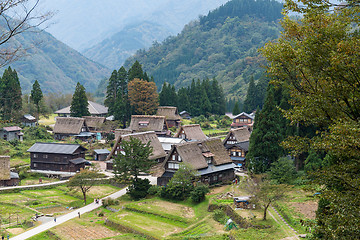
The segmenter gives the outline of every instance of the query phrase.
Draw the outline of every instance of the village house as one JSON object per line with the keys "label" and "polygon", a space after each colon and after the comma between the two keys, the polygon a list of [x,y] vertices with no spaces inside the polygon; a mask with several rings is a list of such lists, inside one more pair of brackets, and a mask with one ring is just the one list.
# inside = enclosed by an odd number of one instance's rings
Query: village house
{"label": "village house", "polygon": [[164,116],[166,117],[166,121],[168,128],[174,127],[174,125],[177,129],[180,126],[181,122],[181,118],[179,114],[178,115],[177,107],[167,106],[162,106],[158,107],[156,115],[159,116]]}
{"label": "village house", "polygon": [[37,123],[37,122],[36,118],[29,114],[25,114],[25,116],[24,114],[20,120],[22,125],[30,127],[35,127]]}
{"label": "village house", "polygon": [[0,186],[17,186],[19,183],[20,179],[18,174],[10,171],[10,156],[0,156]]}
{"label": "village house", "polygon": [[111,152],[107,149],[95,149],[94,151],[94,155],[95,161],[105,161],[107,157],[110,153]]}
{"label": "village house", "polygon": [[199,124],[193,124],[189,125],[185,125],[180,127],[178,131],[174,136],[175,138],[179,138],[183,139],[187,141],[200,140],[205,140],[208,138],[203,132]]}
{"label": "village house", "polygon": [[22,130],[20,127],[16,126],[13,126],[9,127],[4,127],[1,129],[0,130],[0,138],[1,138],[7,141],[17,140],[19,141],[23,141],[23,136],[24,134],[20,131]]}
{"label": "village house", "polygon": [[132,132],[132,133],[136,132],[140,132],[153,131],[155,132],[157,136],[171,136],[171,133],[167,125],[165,116],[147,115],[132,115],[130,124],[129,128]]}
{"label": "village house", "polygon": [[182,119],[191,119],[191,117],[190,113],[189,113],[186,111],[181,111],[183,112],[179,112],[181,113],[179,114]]}
{"label": "village house", "polygon": [[182,143],[186,142],[185,140],[181,138],[169,137],[158,137],[159,140],[166,154],[168,154],[170,151],[173,145]]}
{"label": "village house", "polygon": [[81,170],[79,169],[84,169],[86,161],[85,158],[85,152],[87,149],[83,147],[79,144],[51,143],[36,143],[27,150],[30,154],[31,163],[30,166],[32,171],[56,171],[64,173],[69,172],[77,172]]}
{"label": "village house", "polygon": [[80,139],[92,137],[92,135],[89,131],[84,118],[66,117],[56,117],[56,121],[53,132],[54,132],[54,138],[57,140],[62,140],[71,136],[80,138]]}
{"label": "village house", "polygon": [[222,144],[221,140],[217,138],[211,138],[201,141],[195,141],[174,145],[162,165],[162,174],[157,180],[157,185],[164,186],[168,183],[182,163],[189,165],[191,167],[198,172],[199,180],[204,183],[209,185],[218,183],[222,183],[234,180],[234,165],[226,150]]}
{"label": "village house", "polygon": [[[90,113],[91,116],[98,117],[106,117],[108,113],[108,107],[106,107],[100,104],[90,101],[88,101],[88,109]],[[56,115],[57,113],[59,117],[70,117],[71,115],[70,106],[69,106],[55,112]]]}
{"label": "village house", "polygon": [[227,149],[229,155],[235,164],[236,164],[240,167],[245,167],[245,157],[248,151],[249,147],[249,141],[251,133],[251,129],[248,127],[243,127],[241,128],[231,129],[225,138],[223,142],[224,147]]}
{"label": "village house", "polygon": [[101,126],[105,123],[106,119],[105,117],[101,117],[87,116],[82,117],[85,119],[85,123],[87,127],[90,132],[96,132],[100,130]]}
{"label": "village house", "polygon": [[233,120],[232,125],[231,123],[231,128],[248,127],[246,126],[252,127],[254,122],[254,115],[252,114],[248,114],[244,112],[242,112],[234,117]]}
{"label": "village house", "polygon": [[[157,136],[154,131],[150,131],[146,132],[134,133],[125,135],[121,135],[117,138],[113,148],[112,150],[106,159],[107,166],[107,170],[112,170],[113,168],[113,160],[117,155],[122,153],[121,144],[122,141],[129,141],[131,137],[134,138],[139,139],[142,143],[146,144],[150,141],[150,145],[153,149],[153,151],[149,157],[150,160],[154,160],[158,163],[162,163],[165,160],[166,154],[162,147],[162,146]],[[155,166],[153,170],[153,171],[157,171],[157,167]]]}

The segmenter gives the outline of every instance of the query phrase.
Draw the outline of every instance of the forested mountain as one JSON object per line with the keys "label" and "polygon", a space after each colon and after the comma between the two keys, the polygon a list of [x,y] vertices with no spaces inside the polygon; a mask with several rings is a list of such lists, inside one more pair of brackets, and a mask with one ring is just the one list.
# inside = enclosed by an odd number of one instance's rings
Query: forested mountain
{"label": "forested mountain", "polygon": [[125,61],[125,60],[139,49],[147,48],[147,47],[151,46],[153,42],[160,39],[162,40],[174,33],[170,31],[165,29],[161,25],[151,22],[144,22],[138,23],[128,26],[119,32],[90,48],[84,51],[83,50],[84,55],[101,63],[108,67],[115,69],[119,68]]}
{"label": "forested mountain", "polygon": [[140,50],[125,62],[125,67],[128,68],[137,60],[142,64],[145,71],[153,77],[159,88],[164,82],[174,84],[176,88],[190,85],[192,79],[216,78],[223,88],[225,93],[228,97],[237,96],[244,98],[247,90],[247,86],[251,76],[257,81],[263,73],[262,67],[265,63],[256,50],[264,45],[265,43],[278,37],[280,32],[278,21],[281,17],[282,4],[276,1],[264,0],[232,0],[203,17],[186,25],[182,32],[176,36],[167,38],[162,44],[156,43],[147,51]]}
{"label": "forested mountain", "polygon": [[[29,31],[16,36],[12,40],[11,44],[18,45],[22,45],[24,49],[27,49],[26,55],[10,65],[17,73],[19,77],[23,93],[29,93],[35,80],[38,80],[44,93],[50,92],[73,93],[77,82],[79,82],[84,85],[87,91],[94,91],[100,81],[109,75],[111,71],[105,67],[88,59],[76,51],[56,39],[50,34],[43,31],[39,32],[33,32]],[[5,70],[1,68],[1,73]]]}

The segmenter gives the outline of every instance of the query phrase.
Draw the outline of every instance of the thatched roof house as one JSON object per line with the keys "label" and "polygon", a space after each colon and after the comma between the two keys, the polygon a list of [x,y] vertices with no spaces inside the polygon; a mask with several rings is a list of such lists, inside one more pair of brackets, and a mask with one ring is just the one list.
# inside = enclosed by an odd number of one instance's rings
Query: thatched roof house
{"label": "thatched roof house", "polygon": [[130,124],[129,129],[133,132],[137,132],[154,131],[159,136],[166,136],[170,134],[168,127],[166,123],[166,119],[165,116],[147,115],[132,115]]}
{"label": "thatched roof house", "polygon": [[107,119],[104,117],[85,116],[83,117],[85,120],[86,126],[88,127],[90,131],[97,131],[102,125],[105,121]]}
{"label": "thatched roof house", "polygon": [[167,106],[161,106],[159,107],[158,107],[156,115],[160,116],[164,116],[166,117],[166,121],[169,128],[174,126],[177,127],[181,124],[180,123],[181,118],[179,114],[178,115],[177,107]]}
{"label": "thatched roof house", "polygon": [[18,174],[10,171],[10,156],[0,156],[0,186],[15,186],[19,184],[20,179]]}
{"label": "thatched roof house", "polygon": [[174,136],[175,137],[181,138],[187,140],[205,140],[208,138],[203,132],[199,124],[194,124],[190,125],[187,125],[181,126],[179,130]]}
{"label": "thatched roof house", "polygon": [[[90,101],[88,101],[88,109],[92,117],[93,116],[106,116],[108,113],[108,107],[106,107],[100,104]],[[68,106],[55,112],[56,115],[57,113],[59,117],[70,117],[71,113],[70,108],[72,106]]]}
{"label": "thatched roof house", "polygon": [[74,136],[79,134],[82,132],[87,132],[88,130],[84,118],[66,117],[56,117],[56,122],[54,128],[54,135],[55,139],[59,139],[60,140],[70,136]]}
{"label": "thatched roof house", "polygon": [[192,167],[193,169],[198,171],[201,181],[210,184],[231,180],[234,178],[234,165],[226,150],[222,144],[221,140],[217,138],[211,138],[206,140],[200,141],[187,142],[182,144],[174,145],[162,165],[163,169],[163,173],[161,177],[158,178],[158,185],[166,185],[178,168],[180,163],[185,163]]}
{"label": "thatched roof house", "polygon": [[245,167],[245,163],[246,159],[245,158],[249,148],[249,141],[251,133],[251,131],[250,127],[241,127],[243,128],[231,129],[230,131],[227,135],[223,142],[223,144],[226,148],[234,163],[235,163],[242,167]]}

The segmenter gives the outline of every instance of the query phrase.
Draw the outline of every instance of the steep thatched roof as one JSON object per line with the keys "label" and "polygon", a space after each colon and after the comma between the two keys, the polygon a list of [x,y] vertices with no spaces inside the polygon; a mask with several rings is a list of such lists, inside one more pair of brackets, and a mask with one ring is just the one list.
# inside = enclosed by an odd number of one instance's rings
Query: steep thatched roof
{"label": "steep thatched roof", "polygon": [[105,121],[105,117],[99,117],[87,116],[82,117],[85,119],[85,124],[86,122],[87,127],[92,128],[99,128]]}
{"label": "steep thatched roof", "polygon": [[165,116],[167,120],[180,120],[181,118],[179,114],[178,115],[177,107],[167,106],[159,106],[157,110],[157,111],[156,115],[161,116]]}
{"label": "steep thatched roof", "polygon": [[130,134],[133,132],[128,128],[124,129],[115,129],[115,139],[118,139],[120,135],[125,135]]}
{"label": "steep thatched roof", "polygon": [[221,139],[217,138],[210,138],[202,143],[205,145],[209,151],[210,152],[213,154],[214,164],[215,165],[220,165],[228,163],[231,163],[232,161],[230,157],[222,143]]}
{"label": "steep thatched roof", "polygon": [[180,155],[183,162],[190,165],[191,166],[196,170],[204,168],[206,168],[208,165],[203,155],[202,151],[199,147],[199,142],[189,142],[178,145],[176,145],[176,150],[179,155]]}
{"label": "steep thatched roof", "polygon": [[191,125],[187,125],[181,126],[179,130],[174,136],[175,137],[182,137],[183,134],[184,136],[184,138],[188,140],[205,140],[208,138],[203,132],[199,124],[193,124]]}
{"label": "steep thatched roof", "polygon": [[236,140],[236,142],[242,142],[249,141],[251,133],[251,130],[247,127],[240,127],[242,128],[231,129],[229,133],[227,135],[223,142],[224,144],[228,140],[230,136],[234,136]]}
{"label": "steep thatched roof", "polygon": [[130,124],[129,128],[130,130],[139,132],[140,131],[155,131],[159,132],[165,130],[163,129],[167,130],[167,126],[165,120],[165,116],[147,115],[132,115]]}
{"label": "steep thatched roof", "polygon": [[111,152],[108,156],[106,160],[109,160],[114,157],[116,150],[118,150],[119,146],[121,145],[121,141],[126,140],[124,141],[129,141],[131,137],[136,138],[140,140],[145,144],[147,144],[150,140],[150,145],[153,149],[153,151],[149,158],[150,159],[156,159],[161,158],[166,156],[166,154],[162,147],[162,146],[156,135],[154,131],[150,131],[148,132],[143,132],[124,135],[120,135],[117,139]]}
{"label": "steep thatched roof", "polygon": [[85,120],[84,118],[66,117],[56,117],[56,122],[54,128],[54,133],[57,134],[72,134],[76,135],[80,133],[85,125]]}

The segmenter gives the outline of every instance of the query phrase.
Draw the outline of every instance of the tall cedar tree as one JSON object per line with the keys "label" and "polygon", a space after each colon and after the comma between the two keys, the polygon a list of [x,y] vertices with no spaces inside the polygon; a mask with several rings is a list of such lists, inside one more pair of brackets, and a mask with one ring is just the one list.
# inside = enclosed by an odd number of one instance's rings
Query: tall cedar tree
{"label": "tall cedar tree", "polygon": [[243,112],[250,113],[255,110],[256,110],[258,102],[257,97],[257,89],[254,80],[253,76],[251,76],[247,93],[244,103],[243,108]]}
{"label": "tall cedar tree", "polygon": [[76,117],[89,116],[90,114],[88,107],[88,102],[84,86],[82,85],[78,82],[74,93],[73,95],[71,104],[70,109],[71,115],[72,117]]}
{"label": "tall cedar tree", "polygon": [[114,171],[116,178],[125,181],[130,181],[132,178],[136,182],[141,171],[142,173],[148,173],[151,167],[157,163],[153,160],[150,160],[149,157],[152,153],[153,149],[149,142],[145,144],[140,140],[136,138],[130,137],[129,141],[125,140],[121,141],[121,148],[124,152],[124,154],[118,154],[114,162]]}
{"label": "tall cedar tree", "polygon": [[136,78],[140,79],[144,79],[145,81],[149,81],[149,79],[146,73],[146,77],[147,79],[144,78],[144,72],[143,72],[141,64],[136,60],[129,70],[128,71],[128,77],[129,81],[131,81]]}
{"label": "tall cedar tree", "polygon": [[107,90],[106,98],[104,102],[105,106],[109,107],[109,113],[115,116],[115,120],[119,120],[123,123],[123,127],[126,128],[126,122],[130,119],[131,113],[131,109],[128,97],[128,85],[127,87],[128,82],[127,73],[126,69],[122,66],[118,71],[114,70],[109,79]]}
{"label": "tall cedar tree", "polygon": [[158,99],[158,95],[156,86],[154,82],[149,82],[135,78],[129,82],[128,87],[130,104],[135,114],[148,115],[155,114],[159,104]]}
{"label": "tall cedar tree", "polygon": [[360,203],[360,150],[359,146],[360,132],[360,93],[359,89],[360,63],[360,35],[357,29],[360,23],[360,1],[345,1],[340,5],[327,1],[302,1],[300,5],[297,1],[287,0],[285,7],[285,13],[293,12],[300,13],[304,18],[294,20],[286,15],[282,21],[283,33],[278,41],[267,44],[262,51],[268,62],[268,73],[273,76],[276,83],[289,89],[294,107],[286,112],[286,117],[293,122],[308,125],[315,125],[319,127],[315,137],[309,138],[296,138],[287,140],[286,146],[301,153],[312,149],[326,152],[328,156],[332,156],[331,165],[315,172],[314,180],[321,189],[320,201],[313,235],[315,239],[358,239],[360,235],[359,221]]}
{"label": "tall cedar tree", "polygon": [[20,82],[16,71],[11,69],[11,67],[5,70],[1,79],[0,84],[0,95],[1,111],[1,115],[3,120],[13,120],[19,117],[19,113],[22,108],[22,98],[21,100],[22,95],[21,91]]}
{"label": "tall cedar tree", "polygon": [[190,98],[188,92],[189,92],[187,88],[180,88],[178,91],[177,96],[178,94],[178,108],[179,112],[186,111],[190,112],[190,106],[191,106],[190,102]]}
{"label": "tall cedar tree", "polygon": [[233,116],[236,116],[241,113],[239,105],[239,103],[240,102],[236,101],[232,111]]}
{"label": "tall cedar tree", "polygon": [[263,108],[256,116],[254,125],[254,129],[250,137],[249,151],[247,155],[248,163],[248,169],[254,173],[263,173],[270,169],[271,163],[275,162],[279,157],[283,155],[284,151],[280,144],[284,137],[281,133],[282,125],[282,116],[280,110],[277,108],[278,104],[276,101],[275,96],[279,92],[272,85],[268,89],[266,100]]}
{"label": "tall cedar tree", "polygon": [[211,83],[212,92],[211,94],[213,95],[209,96],[208,96],[210,101],[212,104],[212,113],[220,115],[224,115],[225,113],[226,106],[225,105],[225,98],[222,87],[218,84],[218,81],[214,78]]}
{"label": "tall cedar tree", "polygon": [[178,106],[177,99],[177,95],[175,89],[175,87],[171,85],[164,82],[161,92],[159,94],[159,105],[162,106]]}
{"label": "tall cedar tree", "polygon": [[31,94],[30,98],[31,100],[35,105],[37,109],[37,121],[39,120],[40,110],[40,106],[42,98],[43,100],[43,95],[42,91],[40,87],[40,85],[36,79],[32,87]]}

